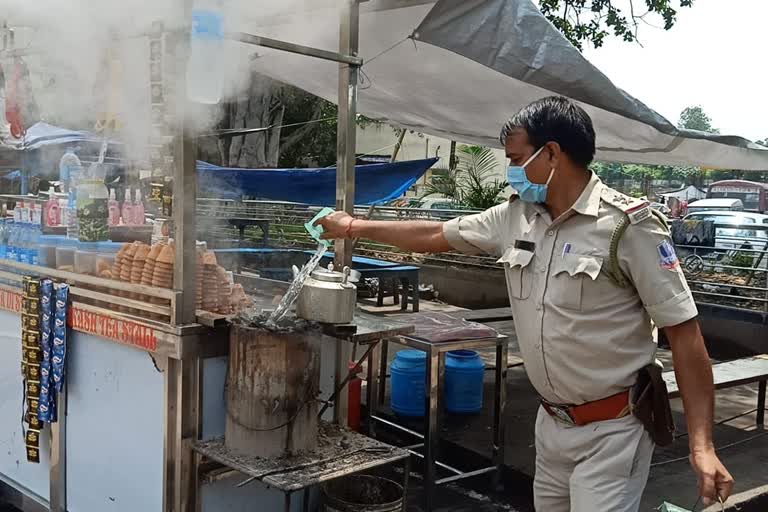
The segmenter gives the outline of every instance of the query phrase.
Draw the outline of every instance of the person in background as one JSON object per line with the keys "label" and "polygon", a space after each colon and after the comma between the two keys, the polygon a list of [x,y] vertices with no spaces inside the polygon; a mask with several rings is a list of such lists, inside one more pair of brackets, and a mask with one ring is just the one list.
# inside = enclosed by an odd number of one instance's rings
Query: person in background
{"label": "person in background", "polygon": [[[673,350],[674,366],[686,413],[691,466],[698,477],[698,490],[705,503],[728,500],[734,480],[716,455],[712,438],[714,395],[711,365],[697,321],[697,309],[675,253],[666,223],[646,202],[627,197],[607,187],[589,168],[595,153],[595,132],[587,112],[564,97],[550,97],[535,101],[518,112],[503,128],[500,136],[511,164],[507,180],[517,192],[509,201],[478,214],[457,218],[445,223],[425,221],[375,221],[356,219],[340,211],[318,221],[328,238],[367,238],[414,252],[436,253],[454,250],[469,254],[489,254],[504,264],[509,297],[526,371],[540,398],[535,437],[536,452],[535,507],[539,512],[637,511],[647,481],[655,439],[661,443],[671,442],[669,402],[655,360],[654,324],[664,330]],[[623,234],[614,234],[620,224]],[[653,418],[644,414],[653,409]]]}

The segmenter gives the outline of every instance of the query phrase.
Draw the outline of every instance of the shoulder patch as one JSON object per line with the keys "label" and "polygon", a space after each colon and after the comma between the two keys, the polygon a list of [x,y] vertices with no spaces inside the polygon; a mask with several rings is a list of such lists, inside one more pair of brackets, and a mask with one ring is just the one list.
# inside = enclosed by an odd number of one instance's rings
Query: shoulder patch
{"label": "shoulder patch", "polygon": [[636,224],[650,218],[652,215],[650,203],[646,200],[634,198],[621,193],[608,187],[604,187],[600,198],[612,206],[620,210],[627,215],[631,224]]}

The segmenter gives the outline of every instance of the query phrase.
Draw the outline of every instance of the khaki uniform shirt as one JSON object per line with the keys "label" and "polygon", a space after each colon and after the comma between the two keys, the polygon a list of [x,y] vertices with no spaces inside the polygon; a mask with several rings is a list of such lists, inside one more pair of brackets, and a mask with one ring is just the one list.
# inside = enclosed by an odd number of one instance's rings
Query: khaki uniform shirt
{"label": "khaki uniform shirt", "polygon": [[[454,219],[444,224],[444,235],[454,248],[466,254],[487,254],[499,257],[505,268],[508,291],[520,347],[529,378],[542,397],[554,403],[579,404],[607,397],[632,387],[639,369],[654,361],[656,348],[652,322],[661,327],[679,324],[697,316],[697,309],[672,247],[667,227],[646,209],[648,205],[610,189],[593,174],[586,188],[571,209],[553,222],[543,206],[514,199],[479,214]],[[633,222],[621,238],[618,253],[620,267],[632,283],[622,289],[600,271],[609,260],[609,241],[616,225],[626,214],[631,211]]]}

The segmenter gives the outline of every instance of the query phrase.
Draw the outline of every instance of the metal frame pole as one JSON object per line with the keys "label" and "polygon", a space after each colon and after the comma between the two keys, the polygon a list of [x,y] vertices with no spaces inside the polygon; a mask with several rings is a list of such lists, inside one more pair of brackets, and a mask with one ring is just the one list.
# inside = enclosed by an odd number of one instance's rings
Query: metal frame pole
{"label": "metal frame pole", "polygon": [[[196,252],[196,212],[197,190],[196,159],[197,143],[185,119],[188,101],[186,97],[186,64],[189,51],[189,37],[181,36],[176,42],[176,103],[177,131],[174,148],[173,211],[175,246],[175,255],[173,285],[177,293],[171,319],[173,324],[183,324],[194,323],[196,319],[195,302],[195,289],[197,265]],[[183,7],[184,19],[191,19],[192,0],[184,0]],[[189,34],[186,29],[183,34]]]}
{"label": "metal frame pole", "polygon": [[66,446],[67,396],[67,387],[65,384],[57,397],[58,419],[56,423],[50,423],[51,441],[50,477],[49,492],[49,503],[51,512],[67,512],[67,497]]}
{"label": "metal frame pole", "polygon": [[[336,209],[352,214],[354,209],[355,187],[356,131],[359,66],[340,64],[339,69],[337,154],[337,172]],[[357,58],[359,47],[359,22],[360,8],[358,0],[349,0],[342,10],[340,28],[340,44],[339,53]],[[335,262],[338,267],[351,264],[353,245],[352,240],[337,240],[335,244]]]}

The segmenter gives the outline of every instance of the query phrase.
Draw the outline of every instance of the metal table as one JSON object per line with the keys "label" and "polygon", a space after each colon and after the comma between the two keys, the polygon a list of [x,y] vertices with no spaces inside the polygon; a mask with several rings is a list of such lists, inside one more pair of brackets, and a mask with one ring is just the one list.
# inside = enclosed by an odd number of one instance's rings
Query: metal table
{"label": "metal table", "polygon": [[[341,424],[346,424],[346,395],[342,392],[350,380],[356,375],[355,370],[347,368],[349,360],[356,361],[355,367],[360,367],[362,363],[367,361],[367,391],[366,395],[368,404],[374,403],[378,394],[378,381],[376,374],[378,370],[380,351],[378,347],[382,341],[386,344],[386,340],[413,333],[415,326],[381,317],[356,310],[352,324],[334,325],[327,324],[323,326],[324,334],[336,339],[335,379],[334,394],[327,403],[334,403],[334,422]],[[347,350],[341,345],[346,342],[352,344],[351,357],[346,357]],[[367,407],[367,414],[368,425],[372,423],[373,408]],[[365,350],[362,356],[357,360],[357,346],[364,346]],[[320,411],[321,417],[327,406]],[[338,401],[344,406],[336,406]]]}
{"label": "metal table", "polygon": [[[506,391],[508,336],[435,342],[410,336],[401,336],[400,342],[411,348],[427,352],[426,383],[428,403],[425,420],[425,432],[423,436],[414,431],[375,415],[371,415],[371,419],[421,439],[424,443],[408,447],[412,454],[424,458],[425,511],[429,512],[432,508],[434,486],[448,483],[482,474],[494,472],[494,477],[498,483],[504,459],[504,442],[505,438],[504,415],[506,404]],[[495,346],[496,354],[492,448],[492,466],[466,472],[437,461],[439,439],[440,393],[438,388],[444,377],[445,361],[445,354],[450,351],[463,349],[476,350]],[[371,397],[376,401],[369,401],[369,411],[375,411],[385,398],[388,351],[388,341],[384,340],[381,345],[380,366],[378,373],[378,392]],[[436,465],[455,474],[441,479],[436,478]],[[412,449],[424,447],[423,455]]]}
{"label": "metal table", "polygon": [[[312,452],[294,456],[269,459],[245,456],[233,452],[226,448],[223,439],[218,439],[196,443],[193,447],[199,476],[198,485],[228,477],[233,470],[249,477],[236,486],[241,487],[257,480],[272,488],[282,491],[285,495],[284,510],[290,512],[294,492],[304,491],[303,508],[309,510],[309,488],[351,474],[398,462],[404,463],[403,487],[407,496],[410,454],[407,450],[391,446],[359,434],[325,423],[321,423],[317,448]],[[404,495],[403,512],[407,509]]]}

